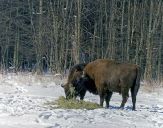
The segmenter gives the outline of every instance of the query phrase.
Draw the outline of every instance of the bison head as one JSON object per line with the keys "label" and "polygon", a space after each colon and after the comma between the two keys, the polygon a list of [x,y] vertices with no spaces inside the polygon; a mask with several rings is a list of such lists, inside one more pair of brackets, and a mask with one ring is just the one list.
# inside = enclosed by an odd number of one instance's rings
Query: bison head
{"label": "bison head", "polygon": [[[77,84],[83,73],[83,71],[85,64],[79,64],[74,66],[73,66],[69,73],[67,83],[63,85],[61,85],[64,89],[65,94],[66,98],[66,99],[70,99],[75,98],[78,96],[80,96],[80,99],[82,99],[81,95],[79,93],[83,90],[79,91],[80,90],[76,87],[78,86]],[[85,91],[83,92],[85,96]]]}
{"label": "bison head", "polygon": [[65,95],[67,100],[68,99],[76,98],[75,93],[75,89],[72,84],[68,83],[61,85],[64,89]]}

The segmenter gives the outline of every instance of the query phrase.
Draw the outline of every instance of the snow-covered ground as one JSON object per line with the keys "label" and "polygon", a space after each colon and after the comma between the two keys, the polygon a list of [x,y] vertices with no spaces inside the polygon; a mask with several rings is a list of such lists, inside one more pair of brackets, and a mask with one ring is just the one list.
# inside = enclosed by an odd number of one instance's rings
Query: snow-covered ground
{"label": "snow-covered ground", "polygon": [[[31,75],[25,75],[27,76],[11,74],[6,76],[0,75],[0,128],[163,128],[163,89],[159,89],[156,91],[150,93],[142,89],[141,88],[137,97],[137,111],[132,111],[131,108],[132,106],[130,97],[124,110],[117,109],[121,102],[121,95],[114,93],[110,103],[111,107],[108,109],[103,108],[99,109],[91,110],[76,110],[54,109],[52,110],[47,106],[44,103],[48,101],[53,101],[60,96],[64,96],[64,92],[60,85],[62,81],[54,78],[50,76],[46,76],[46,78],[38,78]],[[87,93],[85,97],[85,100],[99,103],[99,97],[91,94]]]}

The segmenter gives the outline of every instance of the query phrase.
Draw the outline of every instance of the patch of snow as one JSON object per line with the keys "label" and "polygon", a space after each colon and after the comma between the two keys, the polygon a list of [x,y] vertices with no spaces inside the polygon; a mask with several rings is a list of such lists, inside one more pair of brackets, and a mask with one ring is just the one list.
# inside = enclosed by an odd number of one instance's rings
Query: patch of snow
{"label": "patch of snow", "polygon": [[[154,93],[150,93],[144,92],[141,88],[137,97],[137,111],[132,111],[132,102],[130,97],[123,111],[119,109],[121,101],[121,97],[118,93],[114,93],[110,103],[110,109],[102,108],[93,110],[79,109],[78,110],[72,109],[52,109],[46,106],[44,103],[56,100],[60,96],[64,96],[64,92],[58,81],[57,82],[48,80],[48,82],[45,81],[41,82],[37,79],[33,79],[30,83],[32,76],[27,76],[31,79],[28,81],[27,79],[23,84],[23,81],[20,82],[19,78],[15,76],[6,76],[5,79],[1,79],[0,88],[0,127],[3,128],[86,128],[84,127],[91,128],[120,128],[118,127],[125,128],[163,128],[163,92],[162,88],[158,91],[161,93],[152,92]],[[84,100],[99,103],[99,96],[87,93]]]}

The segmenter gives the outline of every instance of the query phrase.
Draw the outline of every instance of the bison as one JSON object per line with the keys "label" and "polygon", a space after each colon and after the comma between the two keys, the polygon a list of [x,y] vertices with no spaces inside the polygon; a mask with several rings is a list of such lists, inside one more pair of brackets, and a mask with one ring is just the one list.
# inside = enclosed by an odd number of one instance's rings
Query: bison
{"label": "bison", "polygon": [[86,63],[81,63],[83,64],[77,64],[72,67],[71,68],[68,76],[68,80],[67,80],[66,84],[63,84],[61,85],[64,89],[66,97],[66,99],[69,99],[76,98],[78,95],[82,101],[84,97],[86,92],[86,89],[82,88],[83,87],[76,86],[76,81],[79,80],[80,76],[81,77],[83,70],[86,65]]}
{"label": "bison", "polygon": [[[122,94],[122,102],[120,106],[120,108],[124,108],[125,103],[126,103],[129,96],[129,90],[131,90],[131,94],[133,106],[132,109],[135,110],[136,98],[140,85],[140,75],[141,77],[140,67],[134,64],[120,63],[117,62],[113,60],[103,59],[98,59],[96,60],[91,62],[86,65],[85,66],[82,74],[80,73],[76,78],[78,79],[74,79],[73,87],[75,88],[76,95],[80,96],[82,92],[88,91],[94,94],[98,94],[100,97],[100,105],[103,106],[104,99],[106,102],[106,107],[109,107],[109,103],[113,92],[117,92],[121,94]],[[82,94],[82,99],[83,99],[85,94],[86,93]]]}
{"label": "bison", "polygon": [[133,108],[131,109],[135,110],[136,98],[136,96],[140,86],[140,67],[134,64],[120,63],[117,62],[112,60],[104,59],[98,59],[86,65],[84,69],[83,74],[77,82],[76,85],[77,86],[81,87],[82,85],[86,88],[85,89],[91,92],[92,90],[89,85],[90,84],[91,86],[94,85],[94,88],[92,89],[96,88],[96,90],[92,92],[94,92],[94,94],[98,94],[100,97],[100,105],[103,106],[104,98],[106,102],[106,107],[109,107],[109,103],[113,92],[117,92],[121,94],[122,94],[122,102],[120,106],[120,108],[124,108],[125,103],[126,103],[129,96],[129,89],[131,89],[131,94],[133,106]]}

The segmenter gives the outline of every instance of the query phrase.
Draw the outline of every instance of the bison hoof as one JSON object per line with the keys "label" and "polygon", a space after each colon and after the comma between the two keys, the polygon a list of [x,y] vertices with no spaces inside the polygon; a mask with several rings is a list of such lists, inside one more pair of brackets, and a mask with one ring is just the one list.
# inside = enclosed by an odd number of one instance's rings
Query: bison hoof
{"label": "bison hoof", "polygon": [[109,109],[109,106],[105,106],[105,109]]}
{"label": "bison hoof", "polygon": [[124,107],[120,107],[121,110],[124,110]]}

